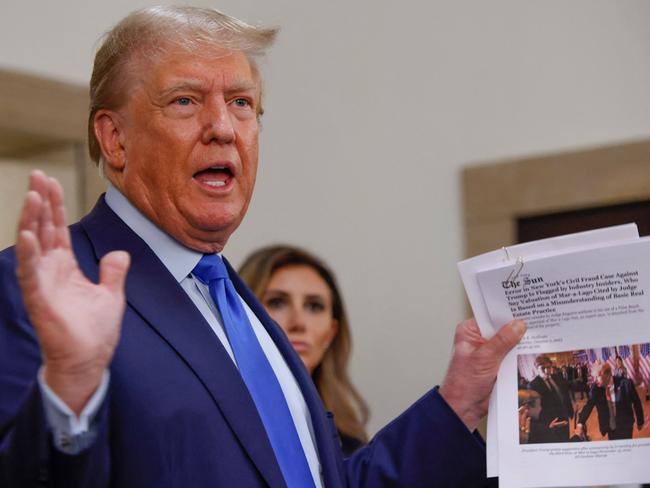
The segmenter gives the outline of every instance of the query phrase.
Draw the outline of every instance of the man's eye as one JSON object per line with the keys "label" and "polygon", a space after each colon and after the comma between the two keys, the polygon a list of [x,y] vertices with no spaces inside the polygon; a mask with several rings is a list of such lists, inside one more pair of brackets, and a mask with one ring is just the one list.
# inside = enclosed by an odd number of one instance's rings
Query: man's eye
{"label": "man's eye", "polygon": [[250,104],[248,100],[244,98],[235,98],[233,102],[236,106],[241,107],[248,107]]}
{"label": "man's eye", "polygon": [[188,97],[180,97],[175,100],[176,105],[177,104],[183,106],[189,106],[192,102],[192,100]]}

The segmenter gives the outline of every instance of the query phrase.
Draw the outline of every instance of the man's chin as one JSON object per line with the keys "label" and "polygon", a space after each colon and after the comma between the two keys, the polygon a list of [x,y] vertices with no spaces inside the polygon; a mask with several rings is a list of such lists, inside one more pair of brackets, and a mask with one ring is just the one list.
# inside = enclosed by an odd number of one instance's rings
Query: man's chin
{"label": "man's chin", "polygon": [[214,236],[215,237],[194,237],[185,236],[176,239],[184,246],[195,251],[205,254],[209,254],[221,252],[227,243],[228,238],[226,237],[222,238]]}
{"label": "man's chin", "polygon": [[234,222],[230,221],[217,226],[213,221],[210,226],[204,226],[200,228],[192,228],[178,240],[187,247],[203,253],[213,253],[222,251],[232,234],[238,226],[240,221]]}

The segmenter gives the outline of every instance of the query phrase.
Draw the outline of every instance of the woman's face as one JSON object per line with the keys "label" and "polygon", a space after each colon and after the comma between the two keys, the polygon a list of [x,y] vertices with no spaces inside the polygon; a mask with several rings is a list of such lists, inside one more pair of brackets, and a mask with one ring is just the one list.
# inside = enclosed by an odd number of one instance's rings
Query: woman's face
{"label": "woman's face", "polygon": [[290,265],[273,272],[266,291],[263,296],[262,302],[271,317],[280,325],[287,335],[292,345],[301,358],[310,373],[319,365],[329,345],[334,338],[338,330],[338,322],[333,318],[332,305],[332,294],[328,285],[312,267],[305,265]]}

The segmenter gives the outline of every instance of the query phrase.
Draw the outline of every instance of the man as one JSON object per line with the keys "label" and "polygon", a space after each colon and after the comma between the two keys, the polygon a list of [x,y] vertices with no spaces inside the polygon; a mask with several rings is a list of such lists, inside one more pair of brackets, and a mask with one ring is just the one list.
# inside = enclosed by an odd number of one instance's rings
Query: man
{"label": "man", "polygon": [[569,420],[573,415],[573,407],[567,385],[559,374],[553,375],[553,364],[549,356],[542,354],[536,357],[535,362],[538,373],[530,384],[530,388],[541,395],[541,411],[539,419],[542,424],[547,427],[542,442],[567,442],[569,438]]}
{"label": "man", "polygon": [[627,439],[632,439],[635,416],[638,430],[642,429],[644,422],[643,406],[633,383],[629,378],[623,376],[613,377],[611,367],[607,362],[598,367],[595,383],[591,387],[588,400],[580,414],[578,426],[585,425],[595,405],[598,416],[599,429],[603,437],[607,436],[608,440]]}
{"label": "man", "polygon": [[465,321],[457,327],[453,355],[445,380],[374,437],[369,446],[343,461],[332,418],[326,414],[311,380],[285,336],[219,254],[243,218],[252,194],[257,166],[261,81],[253,58],[271,44],[276,30],[253,27],[209,9],[162,7],[132,13],[109,32],[97,54],[91,80],[89,130],[91,156],[99,163],[110,184],[92,212],[69,230],[66,226],[60,185],[40,172],[33,172],[19,224],[17,246],[0,254],[0,278],[2,282],[0,348],[0,481],[3,486],[136,487],[481,486],[485,477],[484,445],[473,433],[485,410],[500,361],[522,336],[526,325],[516,320],[501,329],[489,342],[482,338],[474,321]]}
{"label": "man", "polygon": [[562,380],[566,386],[572,402],[575,401],[575,398],[573,390],[573,370],[566,365],[562,365],[560,369],[560,375]]}

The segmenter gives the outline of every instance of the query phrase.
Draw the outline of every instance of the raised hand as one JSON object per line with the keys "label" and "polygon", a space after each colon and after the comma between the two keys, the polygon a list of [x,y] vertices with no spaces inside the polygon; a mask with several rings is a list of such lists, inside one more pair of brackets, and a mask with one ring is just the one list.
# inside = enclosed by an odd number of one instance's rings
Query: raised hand
{"label": "raised hand", "polygon": [[519,320],[514,320],[501,328],[489,341],[482,337],[475,319],[469,319],[460,323],[457,327],[454,340],[454,349],[447,373],[439,391],[442,396],[465,424],[472,431],[477,427],[479,422],[487,413],[489,397],[494,385],[499,366],[507,353],[520,341],[526,330],[525,323]]}
{"label": "raised hand", "polygon": [[520,443],[527,443],[529,438],[531,419],[529,415],[529,410],[527,406],[523,405],[518,408],[519,426],[519,435]]}
{"label": "raised hand", "polygon": [[121,251],[112,252],[103,257],[100,263],[100,283],[95,284],[88,280],[80,270],[72,250],[63,203],[63,192],[59,182],[39,171],[34,171],[30,176],[29,188],[19,220],[16,246],[17,264],[16,271],[27,313],[39,339],[43,361],[45,383],[78,415],[99,384],[103,373],[109,364],[119,338],[121,321],[125,309],[124,282],[129,265],[129,255]]}

